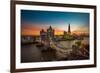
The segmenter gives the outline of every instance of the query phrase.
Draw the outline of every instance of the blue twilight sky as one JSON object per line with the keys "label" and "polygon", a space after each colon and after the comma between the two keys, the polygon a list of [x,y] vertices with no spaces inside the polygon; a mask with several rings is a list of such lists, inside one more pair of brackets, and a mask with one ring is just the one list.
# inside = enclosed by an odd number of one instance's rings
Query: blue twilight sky
{"label": "blue twilight sky", "polygon": [[81,29],[82,27],[85,31],[85,29],[88,30],[89,30],[89,19],[90,21],[89,17],[90,17],[89,13],[85,13],[73,12],[65,12],[51,11],[43,11],[29,10],[21,10],[21,19],[22,29],[24,25],[25,26],[37,26],[45,28],[43,27],[47,26],[51,26],[50,25],[54,27],[55,28],[66,30],[67,30],[68,24],[70,24],[73,31],[74,31],[80,28]]}

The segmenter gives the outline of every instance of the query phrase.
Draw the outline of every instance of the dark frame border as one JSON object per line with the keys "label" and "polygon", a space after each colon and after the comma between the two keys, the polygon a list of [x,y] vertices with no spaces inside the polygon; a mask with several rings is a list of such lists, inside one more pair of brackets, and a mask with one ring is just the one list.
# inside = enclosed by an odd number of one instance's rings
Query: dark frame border
{"label": "dark frame border", "polygon": [[[68,4],[54,3],[40,2],[35,2],[31,1],[33,2],[29,1],[15,1],[11,0],[11,8],[10,6],[11,10],[10,14],[11,16],[11,29],[10,30],[11,34],[9,35],[11,35],[10,39],[11,39],[10,45],[11,47],[11,51],[9,52],[11,52],[10,56],[11,54],[11,58],[10,61],[11,59],[10,64],[11,64],[10,67],[10,71],[11,73],[18,72],[23,72],[32,71],[36,71],[51,70],[66,69],[72,69],[79,68],[83,68],[96,67],[96,63],[97,65],[96,60],[96,9],[97,11],[96,6],[90,5],[82,5],[72,4]],[[15,8],[16,4],[27,5],[37,5],[46,6],[61,7],[67,7],[78,8],[82,8],[93,9],[94,11],[94,64],[84,65],[69,66],[65,66],[53,67],[37,68],[30,68],[20,69],[16,69],[16,57],[15,59],[16,53],[15,48],[16,50],[15,45],[16,47],[15,43],[16,44],[15,38],[16,40],[16,36],[15,32],[16,34],[15,20],[16,20],[15,13],[16,12]]]}

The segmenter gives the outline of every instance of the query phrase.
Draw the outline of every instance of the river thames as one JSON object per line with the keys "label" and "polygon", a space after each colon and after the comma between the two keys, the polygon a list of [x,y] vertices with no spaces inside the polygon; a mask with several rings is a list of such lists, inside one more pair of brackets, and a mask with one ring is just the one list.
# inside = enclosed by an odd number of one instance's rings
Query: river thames
{"label": "river thames", "polygon": [[[43,48],[45,47],[40,48],[36,46],[38,44],[28,44],[26,45],[22,45],[21,48],[21,62],[37,62],[50,61],[56,61],[60,59],[59,58],[61,59],[60,60],[68,60],[63,58],[64,57],[60,57],[60,56],[60,53],[56,53],[58,52],[55,50],[49,49],[51,50],[43,52],[42,49]],[[64,45],[62,46],[67,49],[64,50],[68,51],[66,50],[72,50],[72,45],[77,41],[79,40],[72,40],[70,41],[59,41],[58,44],[59,46],[59,44]],[[89,38],[87,38],[89,37],[85,38],[82,40],[80,41],[85,44],[89,44]],[[64,55],[66,57],[69,55]],[[59,54],[59,57],[58,56]]]}

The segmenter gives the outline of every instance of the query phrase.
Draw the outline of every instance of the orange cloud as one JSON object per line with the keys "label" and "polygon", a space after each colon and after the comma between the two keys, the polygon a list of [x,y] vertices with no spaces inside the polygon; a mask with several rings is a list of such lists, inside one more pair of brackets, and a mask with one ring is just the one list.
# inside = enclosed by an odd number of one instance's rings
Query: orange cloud
{"label": "orange cloud", "polygon": [[41,30],[39,26],[34,26],[30,25],[32,26],[22,26],[21,29],[21,35],[39,35],[40,31]]}
{"label": "orange cloud", "polygon": [[59,29],[55,28],[55,35],[63,35],[64,30]]}
{"label": "orange cloud", "polygon": [[[25,27],[25,25],[21,27],[21,35],[40,35],[40,32],[43,27],[46,32],[47,28],[48,27],[45,27],[34,25],[27,26],[27,24]],[[55,31],[55,35],[62,35],[63,34],[63,30],[62,30],[55,28],[54,27]]]}
{"label": "orange cloud", "polygon": [[[49,26],[45,25],[39,25],[33,24],[35,25],[30,24],[28,25],[22,25],[21,28],[21,35],[40,35],[41,28],[42,30],[43,28],[46,32],[47,28],[49,28]],[[73,33],[78,34],[85,33],[89,33],[89,29],[84,27],[76,28],[73,32],[72,29],[74,29],[74,27],[71,27],[71,29],[72,35]],[[55,35],[63,35],[63,32],[68,30],[67,29],[67,27],[65,31],[65,29],[56,28],[52,28],[55,30]]]}

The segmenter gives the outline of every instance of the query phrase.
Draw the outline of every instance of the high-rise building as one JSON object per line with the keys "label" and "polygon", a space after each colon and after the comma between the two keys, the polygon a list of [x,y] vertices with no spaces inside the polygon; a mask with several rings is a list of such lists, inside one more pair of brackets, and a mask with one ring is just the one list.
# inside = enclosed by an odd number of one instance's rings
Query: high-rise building
{"label": "high-rise building", "polygon": [[71,33],[70,24],[68,26],[68,34],[70,34]]}

